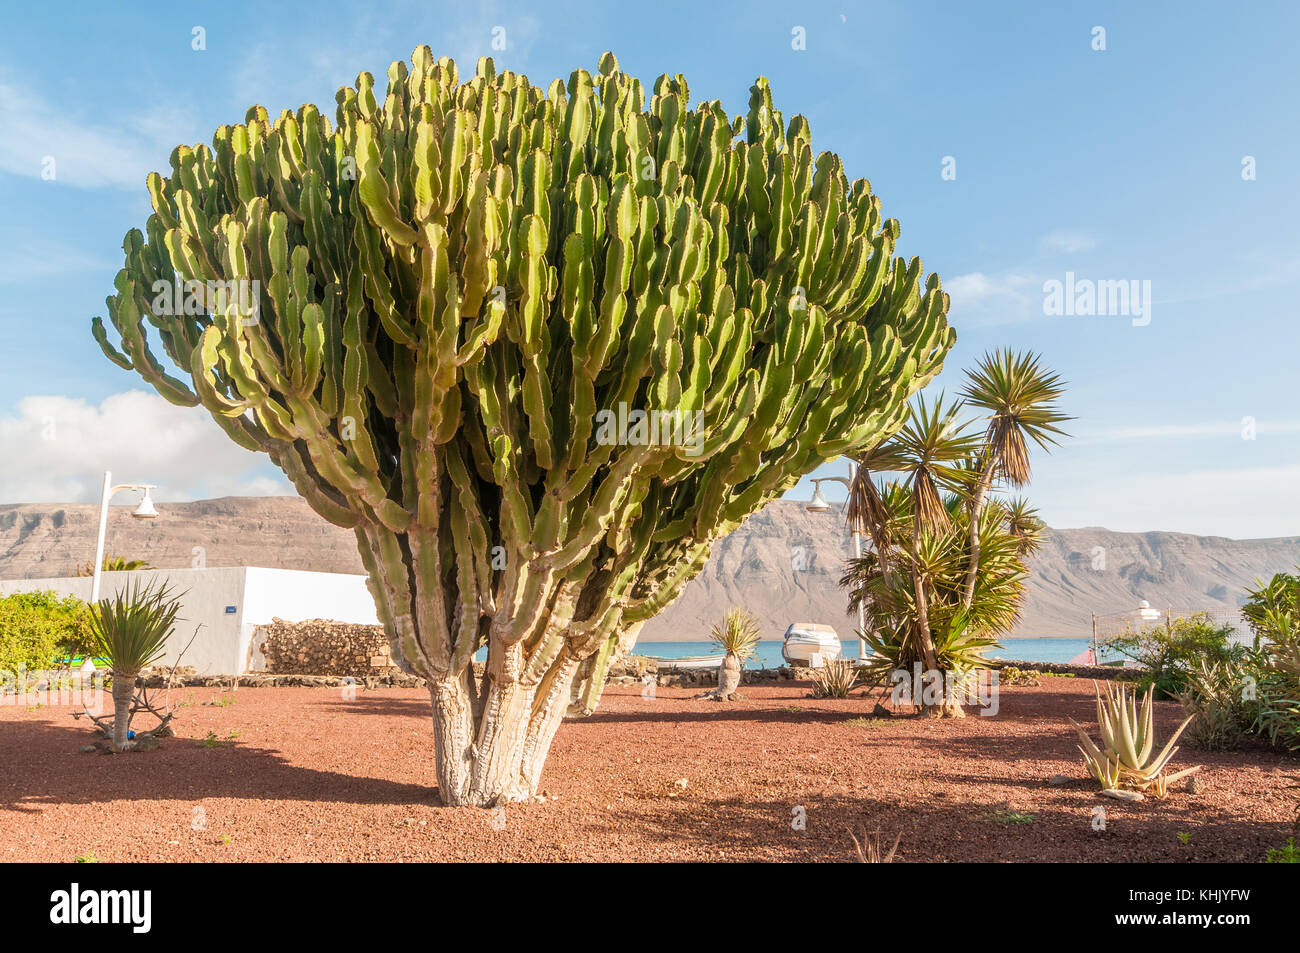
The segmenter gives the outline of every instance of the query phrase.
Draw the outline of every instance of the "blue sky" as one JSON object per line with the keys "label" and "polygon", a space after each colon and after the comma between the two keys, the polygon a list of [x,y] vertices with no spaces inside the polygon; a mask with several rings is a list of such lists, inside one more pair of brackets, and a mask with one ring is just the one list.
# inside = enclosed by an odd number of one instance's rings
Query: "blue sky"
{"label": "blue sky", "polygon": [[[286,491],[278,470],[235,447],[198,413],[162,407],[138,378],[107,363],[88,333],[120,263],[121,236],[150,212],[143,182],[178,142],[207,141],[218,124],[240,121],[252,101],[276,111],[312,100],[332,111],[334,90],[364,68],[378,75],[421,42],[455,58],[465,71],[483,54],[543,85],[614,50],[623,68],[647,81],[664,72],[686,74],[695,98],[720,98],[732,113],[743,112],[754,77],[769,76],[778,108],[809,117],[815,148],[838,151],[852,176],[866,176],[902,228],[901,253],[919,254],[950,290],[958,342],[936,387],[958,387],[961,369],[993,346],[1036,350],[1071,383],[1065,403],[1076,437],[1037,461],[1031,496],[1051,525],[1182,531],[1244,537],[1300,535],[1300,414],[1296,371],[1300,349],[1300,130],[1289,107],[1300,98],[1292,47],[1300,21],[1295,4],[1007,3],[618,4],[314,3],[309,15],[265,3],[32,5],[11,9],[0,45],[0,341],[0,503],[95,499],[101,469],[161,484],[160,499]],[[1044,281],[1078,279],[1150,281],[1150,323],[1123,316],[1045,316]],[[506,51],[490,50],[494,27],[505,27]],[[203,27],[206,50],[193,50],[194,27]],[[792,49],[795,27],[803,27],[807,49]],[[1105,28],[1105,51],[1092,49],[1097,26]],[[41,177],[47,155],[55,159],[53,181]],[[1255,179],[1242,178],[1247,156],[1254,158]],[[1253,419],[1254,439],[1243,439],[1244,419]]]}

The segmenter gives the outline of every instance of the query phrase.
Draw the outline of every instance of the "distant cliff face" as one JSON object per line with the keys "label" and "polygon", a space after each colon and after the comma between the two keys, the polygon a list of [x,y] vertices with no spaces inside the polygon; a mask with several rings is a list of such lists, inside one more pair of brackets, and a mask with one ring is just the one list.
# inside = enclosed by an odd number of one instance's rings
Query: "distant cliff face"
{"label": "distant cliff face", "polygon": [[[1089,528],[1053,531],[1031,566],[1034,572],[1018,636],[1088,636],[1091,615],[1128,611],[1144,598],[1155,608],[1236,608],[1251,581],[1300,566],[1300,537],[1242,540],[1164,532],[1132,534]],[[800,503],[780,501],[751,516],[742,527],[715,545],[712,560],[677,602],[643,628],[642,640],[705,639],[709,627],[730,605],[744,606],[761,621],[766,638],[778,638],[792,620],[832,623],[845,636],[853,629],[838,582],[850,543],[841,515],[808,513]],[[165,568],[188,567],[202,559],[211,567],[243,565],[363,574],[352,532],[326,523],[296,497],[252,497],[160,504],[158,520],[133,520],[128,505],[111,509],[106,552]],[[0,505],[0,579],[73,575],[78,564],[93,560],[98,516],[97,504]]]}

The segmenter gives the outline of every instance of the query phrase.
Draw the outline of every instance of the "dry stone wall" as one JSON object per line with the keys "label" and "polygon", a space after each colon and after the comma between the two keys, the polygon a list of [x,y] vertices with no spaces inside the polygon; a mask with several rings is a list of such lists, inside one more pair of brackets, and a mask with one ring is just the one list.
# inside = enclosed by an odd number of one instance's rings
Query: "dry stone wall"
{"label": "dry stone wall", "polygon": [[275,618],[270,625],[259,626],[253,634],[249,671],[265,673],[363,678],[397,674],[400,670],[391,657],[389,643],[382,626],[344,623],[317,619],[294,623]]}

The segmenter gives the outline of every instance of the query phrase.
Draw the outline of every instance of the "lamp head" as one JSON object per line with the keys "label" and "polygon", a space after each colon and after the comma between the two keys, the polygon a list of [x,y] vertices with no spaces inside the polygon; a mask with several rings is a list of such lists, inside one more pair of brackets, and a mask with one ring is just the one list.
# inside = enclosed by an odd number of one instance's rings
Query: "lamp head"
{"label": "lamp head", "polygon": [[158,517],[158,513],[151,498],[151,492],[152,486],[145,486],[143,498],[137,508],[133,511],[132,516],[138,519],[153,519]]}
{"label": "lamp head", "polygon": [[808,512],[824,513],[829,511],[831,507],[829,503],[825,498],[821,490],[819,481],[814,481],[814,493],[812,499],[805,507]]}

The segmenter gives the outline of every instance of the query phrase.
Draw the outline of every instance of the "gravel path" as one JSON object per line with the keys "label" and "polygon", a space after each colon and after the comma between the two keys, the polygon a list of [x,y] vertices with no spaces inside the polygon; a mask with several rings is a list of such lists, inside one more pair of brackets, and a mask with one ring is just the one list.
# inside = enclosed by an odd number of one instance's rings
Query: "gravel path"
{"label": "gravel path", "polygon": [[[744,686],[745,700],[727,704],[694,699],[692,690],[660,688],[656,698],[642,698],[638,687],[609,688],[596,716],[561,727],[545,774],[546,800],[491,811],[437,807],[428,697],[420,690],[359,691],[351,702],[333,689],[180,690],[172,696],[189,702],[173,723],[179,732],[157,751],[108,756],[78,752],[92,738],[65,708],[0,707],[0,859],[70,861],[89,854],[102,861],[683,860],[851,860],[851,831],[880,830],[890,842],[901,832],[899,861],[1256,861],[1288,837],[1297,805],[1284,789],[1284,774],[1300,774],[1300,762],[1258,746],[1227,754],[1182,749],[1174,765],[1202,764],[1203,792],[1129,804],[1098,798],[1091,782],[1049,787],[1050,775],[1083,776],[1067,714],[1088,725],[1094,718],[1091,682],[1046,677],[1040,687],[1003,687],[999,715],[940,721],[900,717],[855,722],[872,708],[867,699],[812,700],[804,683]],[[1179,706],[1159,704],[1160,738],[1178,722]],[[1096,809],[1105,810],[1105,830],[1094,830]]]}

